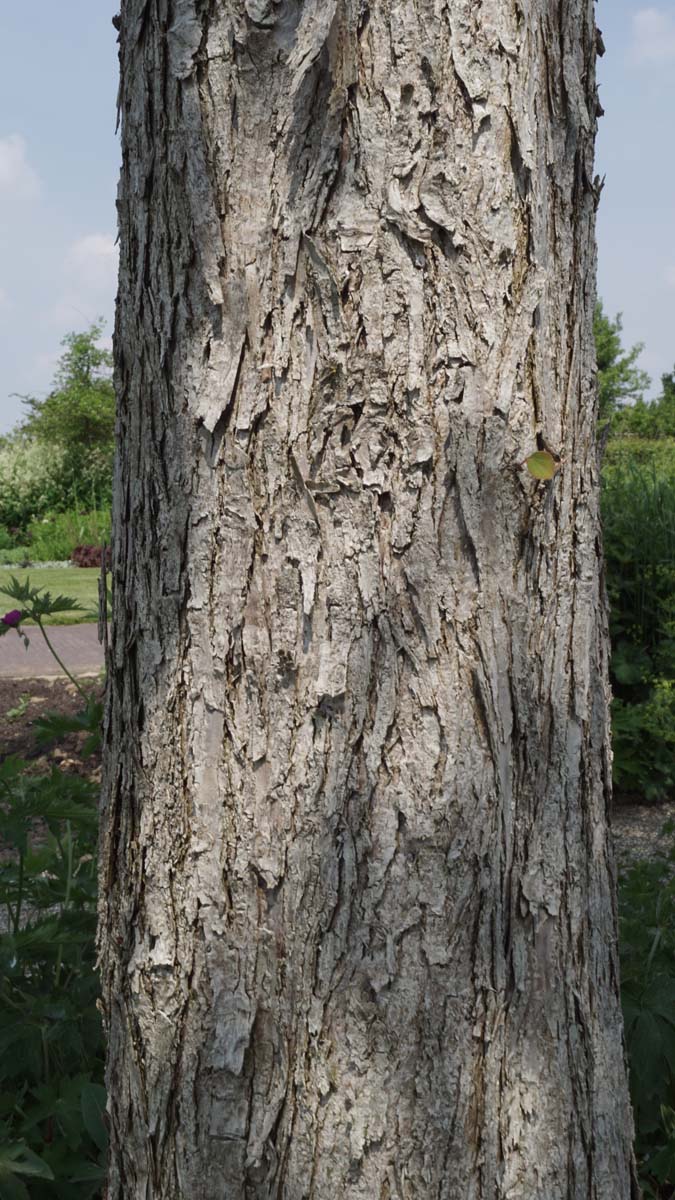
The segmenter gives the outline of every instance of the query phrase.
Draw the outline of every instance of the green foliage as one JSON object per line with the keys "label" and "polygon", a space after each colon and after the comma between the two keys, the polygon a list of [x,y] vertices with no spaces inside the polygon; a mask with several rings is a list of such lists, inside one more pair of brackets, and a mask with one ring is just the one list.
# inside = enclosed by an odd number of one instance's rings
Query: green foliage
{"label": "green foliage", "polygon": [[639,399],[636,404],[627,407],[618,412],[612,422],[612,435],[626,438],[655,440],[675,438],[675,371],[662,375],[662,393],[656,400],[648,403]]}
{"label": "green foliage", "polygon": [[47,712],[35,721],[36,737],[39,743],[49,742],[70,733],[83,733],[87,735],[82,746],[81,753],[85,758],[100,748],[100,732],[103,715],[102,703],[89,695],[83,711],[73,716],[52,712]]}
{"label": "green foliage", "polygon": [[675,449],[671,443],[668,455],[661,455],[659,468],[652,462],[636,463],[625,453],[610,459],[603,470],[602,504],[608,593],[610,601],[610,627],[613,651],[611,665],[615,698],[613,706],[614,777],[618,792],[637,794],[649,800],[662,800],[675,789]]}
{"label": "green foliage", "polygon": [[630,463],[608,468],[603,472],[602,507],[606,557],[608,565],[610,598],[613,612],[612,633],[616,644],[626,636],[653,656],[657,666],[675,668],[675,605],[673,601],[675,590],[675,457],[672,470],[658,470],[652,465],[639,466]]}
{"label": "green foliage", "polygon": [[112,448],[100,447],[86,454],[76,446],[68,452],[57,446],[51,447],[17,435],[0,448],[0,527],[5,541],[15,544],[26,540],[26,532],[31,521],[50,512],[62,512],[72,509],[96,510],[110,505],[112,485]]}
{"label": "green foliage", "polygon": [[0,441],[0,526],[6,531],[18,530],[20,537],[32,520],[50,512],[61,512],[74,508],[96,509],[110,503],[114,444],[115,401],[111,375],[111,354],[97,345],[102,333],[102,323],[97,323],[85,332],[69,334],[62,343],[65,349],[58,366],[52,392],[44,399],[23,397],[29,413],[21,427]]}
{"label": "green foliage", "polygon": [[673,792],[675,785],[675,680],[651,680],[646,700],[629,702],[616,697],[612,704],[612,724],[614,755],[613,770],[615,786],[618,792],[652,801],[661,801]]}
{"label": "green foliage", "polygon": [[21,695],[21,696],[17,705],[13,708],[8,709],[5,713],[5,719],[9,721],[14,721],[24,716],[30,704],[30,696],[27,692]]}
{"label": "green foliage", "polygon": [[[3,843],[14,851],[0,866],[0,905],[6,910],[8,931],[0,936],[0,1157],[0,1195],[30,1195],[31,1200],[70,1200],[97,1195],[103,1177],[106,1132],[102,1117],[104,1049],[100,1019],[96,1006],[98,983],[95,972],[97,795],[94,784],[56,770],[47,775],[30,776],[23,761],[11,757],[0,766],[0,817]],[[20,1176],[31,1175],[30,1192],[21,1191]],[[37,822],[43,824],[44,834],[36,837]]]}
{"label": "green foliage", "polygon": [[81,605],[72,597],[63,595],[52,596],[50,592],[44,588],[31,586],[30,577],[20,581],[16,576],[12,576],[10,582],[3,587],[2,591],[4,595],[17,602],[25,618],[29,618],[41,625],[45,617],[63,612],[67,612],[75,610],[85,611]]}
{"label": "green foliage", "polygon": [[25,531],[34,515],[50,510],[57,510],[70,507],[73,502],[73,480],[67,466],[65,452],[58,448],[53,448],[31,441],[20,435],[15,435],[0,447],[0,525],[6,533],[12,530]]}
{"label": "green foliage", "polygon": [[86,706],[85,714],[88,720],[95,720],[96,712],[90,712],[90,695],[71,674],[57,653],[44,627],[60,613],[70,613],[77,610],[85,611],[73,597],[61,595],[54,596],[44,588],[32,587],[30,583],[30,577],[19,581],[14,575],[3,589],[4,594],[17,603],[20,608],[13,609],[9,615],[15,618],[8,624],[8,614],[0,620],[0,637],[8,635],[13,631],[20,636],[28,647],[29,639],[22,625],[29,620],[36,624],[52,656],[82,697]]}
{"label": "green foliage", "polygon": [[648,467],[658,475],[665,476],[675,474],[675,439],[668,438],[658,439],[649,439],[623,435],[611,437],[607,443],[603,461],[603,480],[612,468],[621,467],[628,469],[635,467]]}
{"label": "green foliage", "polygon": [[649,375],[635,365],[643,348],[643,344],[637,344],[628,352],[624,351],[621,343],[622,323],[621,313],[612,321],[604,312],[602,303],[598,301],[594,316],[594,331],[598,372],[599,416],[601,421],[605,421],[623,405],[641,400],[650,383]]}
{"label": "green foliage", "polygon": [[[20,587],[41,585],[41,589],[56,594],[65,593],[73,598],[76,608],[68,611],[49,611],[42,616],[45,625],[63,625],[97,620],[99,603],[98,589],[99,571],[94,568],[81,569],[72,567],[29,568],[24,570],[14,569],[0,570],[0,608],[14,596],[15,579]],[[24,624],[29,625],[32,619],[25,615]]]}
{"label": "green foliage", "polygon": [[31,522],[28,528],[30,543],[31,560],[35,562],[65,561],[69,560],[75,547],[85,544],[99,545],[105,541],[110,543],[111,515],[109,507],[91,512],[68,511],[60,513],[51,511],[39,519]]}
{"label": "green foliage", "polygon": [[88,451],[98,447],[111,447],[114,436],[115,412],[114,390],[111,379],[112,359],[110,352],[97,346],[102,335],[103,321],[94,324],[85,332],[68,334],[61,344],[66,348],[59,362],[54,382],[54,390],[43,400],[27,397],[23,399],[30,412],[22,428],[31,438],[51,446],[62,447],[69,451],[74,447]]}
{"label": "green foliage", "polygon": [[0,1147],[0,1200],[30,1200],[30,1194],[21,1176],[54,1180],[53,1173],[47,1163],[27,1148],[24,1142],[8,1143]]}
{"label": "green foliage", "polygon": [[2,560],[2,566],[26,566],[30,565],[32,561],[31,554],[31,547],[27,545],[22,545],[9,550],[0,552],[0,557]]}
{"label": "green foliage", "polygon": [[[0,936],[0,1200],[88,1200],[99,1194],[105,1175],[107,1132],[105,1124],[104,1051],[101,1023],[97,1008],[98,982],[95,970],[97,789],[91,781],[56,770],[33,775],[24,761],[11,755],[0,764],[0,839],[6,852],[0,865],[0,906],[5,908],[7,932]],[[42,740],[75,730],[86,733],[89,750],[100,746],[101,704],[74,680],[86,705],[76,718],[47,713],[40,723]],[[14,580],[10,590],[23,615],[40,622],[75,601]]]}
{"label": "green foliage", "polygon": [[667,857],[635,865],[621,876],[619,894],[622,1000],[630,1073],[630,1082],[636,1129],[636,1151],[640,1164],[646,1196],[658,1197],[660,1185],[675,1181],[675,953],[675,850],[674,846]]}

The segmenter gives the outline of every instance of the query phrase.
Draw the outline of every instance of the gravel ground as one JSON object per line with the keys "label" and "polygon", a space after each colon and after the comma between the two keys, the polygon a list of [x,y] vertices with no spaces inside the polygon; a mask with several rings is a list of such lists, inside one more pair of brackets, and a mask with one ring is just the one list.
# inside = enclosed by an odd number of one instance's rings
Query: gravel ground
{"label": "gravel ground", "polygon": [[666,856],[672,847],[675,839],[675,833],[662,832],[668,822],[675,822],[675,801],[658,804],[643,805],[631,804],[615,806],[612,818],[612,822],[617,860],[620,867],[624,867],[635,861],[654,858],[660,855]]}
{"label": "gravel ground", "polygon": [[25,569],[29,568],[32,570],[36,569],[59,568],[69,568],[73,566],[70,560],[64,561],[43,561],[39,562],[25,561],[20,564],[14,563],[4,564],[0,563],[0,570]]}

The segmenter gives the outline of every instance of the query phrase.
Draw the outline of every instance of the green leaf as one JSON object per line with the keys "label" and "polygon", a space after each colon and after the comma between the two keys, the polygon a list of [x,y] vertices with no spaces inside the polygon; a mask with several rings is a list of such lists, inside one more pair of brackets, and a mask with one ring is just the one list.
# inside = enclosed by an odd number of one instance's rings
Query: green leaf
{"label": "green leaf", "polygon": [[647,679],[652,668],[651,658],[644,648],[621,639],[614,647],[611,660],[611,669],[616,679],[620,684],[627,685],[638,684]]}
{"label": "green leaf", "polygon": [[54,1175],[48,1164],[27,1147],[24,1142],[6,1144],[0,1147],[0,1176],[4,1173],[54,1180]]}
{"label": "green leaf", "polygon": [[561,463],[547,450],[533,452],[525,461],[528,470],[533,477],[539,480],[550,480],[556,473],[559,469]]}
{"label": "green leaf", "polygon": [[48,712],[34,722],[38,742],[44,743],[72,732],[86,732],[90,735],[86,740],[82,750],[84,756],[99,748],[101,740],[101,727],[103,716],[103,706],[101,702],[91,698],[85,709],[72,716],[55,712]]}
{"label": "green leaf", "polygon": [[661,1184],[671,1180],[675,1174],[675,1141],[670,1140],[652,1157],[650,1157],[648,1165],[650,1171]]}
{"label": "green leaf", "polygon": [[30,1200],[30,1195],[24,1183],[14,1175],[5,1173],[0,1167],[0,1200]]}
{"label": "green leaf", "polygon": [[50,592],[43,588],[31,587],[29,575],[22,583],[16,576],[12,576],[9,583],[0,589],[0,593],[22,603],[24,615],[36,618],[69,611],[86,611],[84,606],[73,598],[61,595],[52,596]]}
{"label": "green leaf", "polygon": [[650,1083],[657,1078],[661,1062],[661,1047],[660,1032],[657,1021],[650,1011],[643,1009],[633,1027],[630,1047],[634,1073],[639,1078],[644,1079]]}
{"label": "green leaf", "polygon": [[106,1110],[107,1096],[106,1090],[102,1085],[89,1082],[82,1087],[81,1096],[81,1108],[83,1120],[88,1133],[99,1149],[105,1152],[108,1144],[108,1135],[104,1120],[104,1114]]}
{"label": "green leaf", "polygon": [[102,1183],[106,1177],[106,1171],[105,1167],[94,1163],[83,1163],[81,1167],[76,1168],[74,1172],[70,1177],[70,1181],[74,1183],[81,1182],[89,1182],[94,1181]]}

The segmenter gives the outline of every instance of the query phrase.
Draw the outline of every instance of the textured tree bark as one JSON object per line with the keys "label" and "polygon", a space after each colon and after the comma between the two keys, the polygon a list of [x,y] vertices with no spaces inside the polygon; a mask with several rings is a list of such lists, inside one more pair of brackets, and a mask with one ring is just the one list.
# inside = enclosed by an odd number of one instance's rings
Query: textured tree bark
{"label": "textured tree bark", "polygon": [[[119,195],[121,263],[115,348],[120,430],[114,509],[114,613],[106,729],[107,767],[101,850],[101,950],[112,1146],[109,1200],[625,1200],[636,1195],[618,992],[614,876],[608,841],[609,761],[605,607],[599,538],[592,316],[595,294],[593,146],[596,121],[594,16],[590,0],[123,0],[120,25],[123,164]],[[544,444],[562,458],[551,482],[535,482],[521,462]]]}

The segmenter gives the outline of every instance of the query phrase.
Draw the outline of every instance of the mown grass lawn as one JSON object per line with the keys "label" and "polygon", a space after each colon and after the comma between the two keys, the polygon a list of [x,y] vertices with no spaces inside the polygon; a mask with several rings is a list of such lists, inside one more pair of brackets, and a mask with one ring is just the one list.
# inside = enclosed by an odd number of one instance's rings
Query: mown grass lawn
{"label": "mown grass lawn", "polygon": [[[60,613],[46,619],[45,624],[56,625],[66,625],[96,621],[98,608],[98,581],[100,574],[100,568],[27,568],[11,567],[0,570],[0,616],[4,613],[20,606],[5,594],[3,589],[8,586],[13,576],[23,583],[29,578],[31,586],[49,591],[53,597],[61,595],[71,598],[87,610]],[[26,621],[26,625],[34,623]]]}

